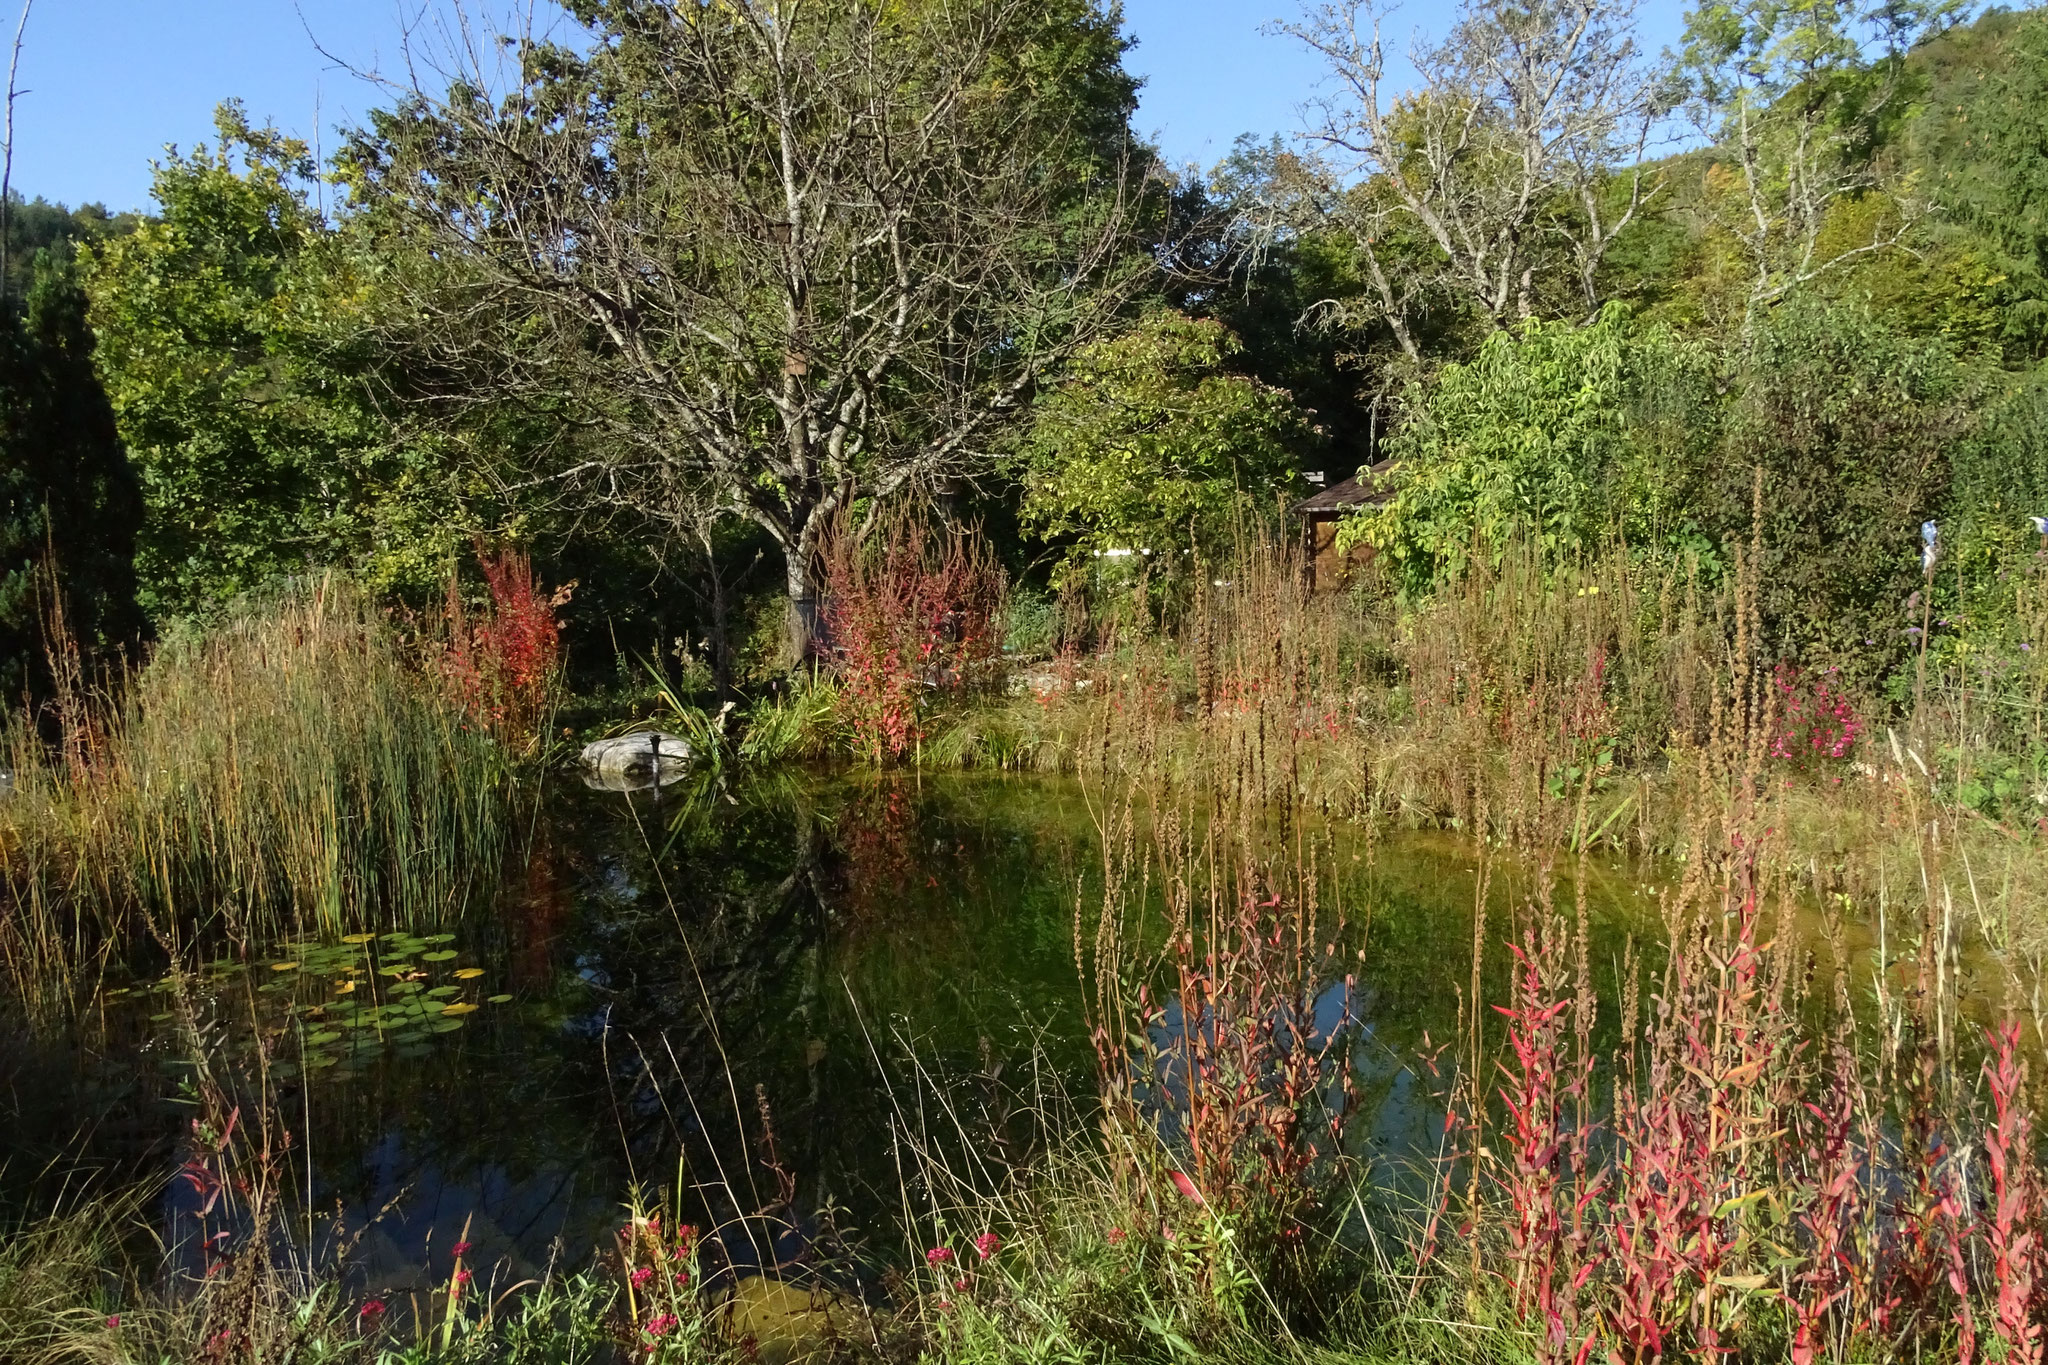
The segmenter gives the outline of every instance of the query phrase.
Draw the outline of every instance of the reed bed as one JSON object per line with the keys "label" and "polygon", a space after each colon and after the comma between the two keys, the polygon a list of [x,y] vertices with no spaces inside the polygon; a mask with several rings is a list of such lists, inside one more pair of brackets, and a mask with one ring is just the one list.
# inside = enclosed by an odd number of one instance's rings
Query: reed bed
{"label": "reed bed", "polygon": [[1757,612],[1756,556],[1743,550],[1720,582],[1617,552],[1572,565],[1545,564],[1527,549],[1474,560],[1462,579],[1408,601],[1366,569],[1347,593],[1312,593],[1293,543],[1251,530],[1232,564],[1169,587],[1144,579],[1069,599],[1058,654],[1014,667],[1011,696],[962,700],[934,720],[916,758],[925,764],[1098,775],[1129,756],[1100,743],[1111,716],[1143,700],[1150,728],[1136,748],[1192,787],[1239,781],[1340,817],[1460,830],[1521,847],[1685,859],[1691,848],[1690,803],[1730,699],[1763,737],[1753,778],[1772,785],[1783,869],[1798,869],[1816,899],[1845,894],[1864,901],[1916,879],[1926,844],[1958,864],[1962,908],[2005,949],[2033,960],[2048,950],[2048,879],[2043,873],[2048,785],[2035,744],[2048,677],[2048,616],[2022,615],[2040,639],[1990,662],[1969,652],[1928,654],[1917,698],[1887,699],[1829,667],[1776,664]]}
{"label": "reed bed", "polygon": [[5,740],[15,788],[0,804],[0,964],[19,998],[40,1009],[55,1008],[84,986],[89,968],[150,940],[166,948],[210,936],[238,942],[426,922],[448,915],[494,876],[508,837],[514,756],[449,693],[434,665],[357,591],[330,577],[291,588],[269,602],[240,609],[216,626],[166,641],[142,669],[90,693],[73,674],[43,717],[13,716]]}
{"label": "reed bed", "polygon": [[[2003,958],[2005,990],[1964,997],[1965,958],[2000,951],[1959,912],[1969,868],[1923,819],[1914,873],[1865,902],[1840,892],[1821,915],[1787,845],[1782,712],[1738,622],[1735,651],[1702,684],[1673,799],[1687,857],[1661,898],[1661,926],[1612,965],[1592,962],[1585,902],[1556,900],[1558,860],[1589,860],[1596,795],[1582,773],[1562,788],[1470,766],[1477,890],[1462,1028],[1403,1061],[1390,1093],[1439,1117],[1437,1146],[1391,1159],[1373,1148],[1357,1081],[1370,1023],[1356,1015],[1352,954],[1370,955],[1370,936],[1349,931],[1326,847],[1300,818],[1314,766],[1277,726],[1225,708],[1190,721],[1163,691],[1136,679],[1105,697],[1079,750],[1101,831],[1102,902],[1076,908],[1075,941],[1099,1057],[1100,1110],[1038,1160],[1000,1171],[942,1155],[969,1146],[968,1129],[935,1140],[906,1116],[933,1260],[909,1308],[929,1357],[960,1360],[1117,1359],[1619,1361],[2039,1361],[2048,1317],[2047,1208],[2030,1071],[2045,1041],[2029,963]],[[1531,718],[1533,763],[1570,761],[1589,727],[1571,676],[1544,691],[1541,653],[1530,651],[1521,677],[1556,715]],[[1533,890],[1502,919],[1487,889],[1503,860],[1537,861]],[[1862,952],[1849,939],[1853,920],[1888,915],[1893,948]],[[1908,759],[1889,774],[1911,816],[1931,812]],[[1163,941],[1137,936],[1152,897],[1169,911]],[[1195,782],[1178,741],[1191,726],[1208,758]],[[964,1250],[978,1228],[1003,1250],[982,1264]]]}

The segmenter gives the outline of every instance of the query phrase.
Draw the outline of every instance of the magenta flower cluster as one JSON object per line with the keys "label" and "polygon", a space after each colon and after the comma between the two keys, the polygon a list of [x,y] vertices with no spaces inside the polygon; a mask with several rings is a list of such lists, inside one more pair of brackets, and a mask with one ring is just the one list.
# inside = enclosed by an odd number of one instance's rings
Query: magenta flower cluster
{"label": "magenta flower cluster", "polygon": [[1785,760],[1843,759],[1851,753],[1865,728],[1844,690],[1829,683],[1838,670],[1831,666],[1817,675],[1806,675],[1793,665],[1781,664],[1774,671],[1773,684],[1777,692],[1779,716],[1769,751],[1773,758]]}

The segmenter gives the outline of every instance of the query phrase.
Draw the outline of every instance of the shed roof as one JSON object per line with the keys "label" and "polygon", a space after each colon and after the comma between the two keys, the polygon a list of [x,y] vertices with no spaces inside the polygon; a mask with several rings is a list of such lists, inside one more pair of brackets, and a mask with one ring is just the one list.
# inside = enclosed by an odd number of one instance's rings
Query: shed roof
{"label": "shed roof", "polygon": [[1321,514],[1339,512],[1362,506],[1382,505],[1393,498],[1394,490],[1388,477],[1394,462],[1388,458],[1362,470],[1358,474],[1296,503],[1290,510],[1295,515],[1312,517]]}

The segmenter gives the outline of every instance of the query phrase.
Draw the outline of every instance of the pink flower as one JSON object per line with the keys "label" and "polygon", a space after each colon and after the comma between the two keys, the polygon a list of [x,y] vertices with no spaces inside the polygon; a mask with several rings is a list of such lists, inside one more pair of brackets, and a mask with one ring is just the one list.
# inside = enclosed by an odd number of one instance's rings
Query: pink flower
{"label": "pink flower", "polygon": [[1126,1235],[1123,1229],[1114,1226],[1108,1230],[1107,1239],[1111,1245],[1120,1245],[1125,1239]]}
{"label": "pink flower", "polygon": [[472,1250],[473,1244],[465,1241],[455,1243],[452,1249],[452,1254],[457,1257],[462,1257]]}
{"label": "pink flower", "polygon": [[968,1280],[964,1277],[955,1280],[952,1287],[957,1291],[964,1291],[968,1286]]}
{"label": "pink flower", "polygon": [[658,1339],[674,1328],[678,1322],[678,1318],[672,1314],[662,1314],[651,1319],[646,1325],[644,1330],[648,1336]]}
{"label": "pink flower", "polygon": [[981,1259],[986,1260],[1000,1250],[1002,1242],[999,1236],[991,1232],[985,1232],[974,1239],[974,1246]]}
{"label": "pink flower", "polygon": [[629,1279],[634,1288],[638,1288],[646,1284],[648,1280],[652,1278],[654,1271],[650,1268],[642,1267],[631,1272]]}
{"label": "pink flower", "polygon": [[106,1321],[106,1325],[109,1330],[118,1330],[121,1320],[120,1315],[115,1314],[107,1317]]}
{"label": "pink flower", "polygon": [[674,1283],[679,1286],[687,1285],[690,1280],[690,1273],[686,1270],[676,1271],[673,1277]]}
{"label": "pink flower", "polygon": [[358,1312],[360,1317],[374,1321],[381,1317],[386,1312],[386,1304],[380,1300],[370,1300],[362,1305]]}
{"label": "pink flower", "polygon": [[925,1253],[928,1264],[936,1266],[951,1261],[954,1253],[950,1248],[942,1247],[933,1247]]}

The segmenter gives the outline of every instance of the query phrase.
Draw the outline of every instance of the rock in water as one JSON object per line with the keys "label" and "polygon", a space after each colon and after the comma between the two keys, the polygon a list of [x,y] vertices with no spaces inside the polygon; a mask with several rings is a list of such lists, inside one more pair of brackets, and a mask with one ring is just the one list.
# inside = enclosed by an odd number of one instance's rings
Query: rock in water
{"label": "rock in water", "polygon": [[662,732],[649,730],[592,742],[581,751],[581,760],[587,785],[608,790],[639,790],[671,783],[684,777],[693,756],[688,740]]}

